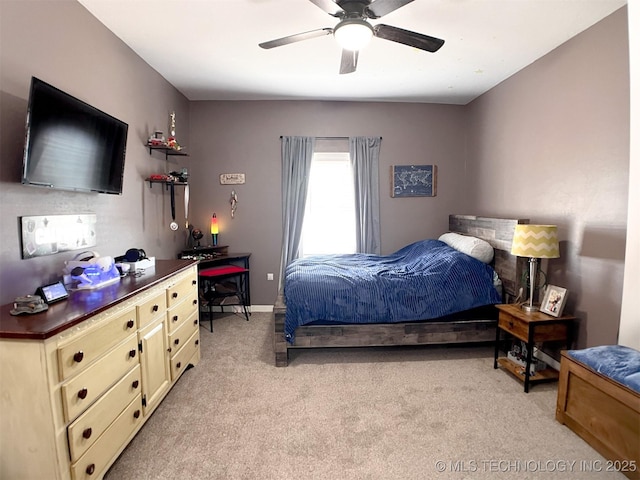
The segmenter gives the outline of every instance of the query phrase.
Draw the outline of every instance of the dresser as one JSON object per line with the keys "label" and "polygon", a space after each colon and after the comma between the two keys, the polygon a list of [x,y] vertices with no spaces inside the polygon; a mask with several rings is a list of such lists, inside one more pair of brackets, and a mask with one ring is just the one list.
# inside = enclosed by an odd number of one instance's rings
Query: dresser
{"label": "dresser", "polygon": [[0,445],[2,455],[0,478],[49,479],[99,479],[103,476],[189,365],[196,365],[200,360],[199,335],[197,262],[190,260],[157,260],[154,268],[146,270],[143,275],[123,277],[119,283],[98,289],[72,292],[69,299],[51,305],[47,311],[33,315],[13,316],[9,314],[10,305],[2,306],[0,312]]}

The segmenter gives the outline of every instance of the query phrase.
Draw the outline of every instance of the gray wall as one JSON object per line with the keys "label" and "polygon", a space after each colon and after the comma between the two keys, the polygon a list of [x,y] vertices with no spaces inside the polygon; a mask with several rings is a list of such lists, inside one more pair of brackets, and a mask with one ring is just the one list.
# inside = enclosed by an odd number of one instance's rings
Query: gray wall
{"label": "gray wall", "polygon": [[580,344],[616,343],[621,307],[627,215],[629,160],[629,59],[627,27],[627,7],[621,9],[520,72],[468,105],[469,132],[468,165],[470,178],[478,178],[479,182],[470,182],[469,206],[475,205],[475,213],[526,216],[534,222],[558,224],[561,243],[561,258],[550,261],[547,270],[550,283],[568,288],[569,294],[566,309],[580,317]]}
{"label": "gray wall", "polygon": [[[273,303],[277,281],[267,282],[267,272],[278,272],[281,235],[280,188],[280,135],[348,136],[353,135],[379,135],[383,137],[380,170],[382,247],[385,254],[417,239],[437,236],[445,229],[448,213],[520,216],[561,225],[562,258],[549,264],[550,281],[571,290],[568,308],[582,316],[580,344],[615,343],[620,311],[627,195],[629,125],[628,45],[626,35],[626,7],[465,107],[423,104],[302,102],[189,102],[74,1],[14,2],[0,1],[0,32],[1,51],[0,176],[3,223],[0,229],[0,302],[7,303],[58,275],[70,253],[21,261],[17,219],[23,215],[96,212],[99,222],[97,250],[104,255],[117,255],[134,245],[159,258],[171,258],[184,246],[184,231],[169,232],[169,196],[156,186],[150,190],[143,180],[151,173],[161,173],[187,165],[191,174],[191,222],[206,231],[212,211],[220,217],[220,241],[236,251],[252,251],[252,301],[257,305]],[[26,105],[31,74],[41,78],[129,123],[125,191],[121,197],[45,191],[19,185]],[[393,199],[389,195],[389,166],[414,163],[438,164],[438,197]],[[179,164],[169,164],[144,148],[145,138],[155,129],[167,130],[167,112],[177,110],[179,139],[192,155]],[[219,173],[246,173],[247,184],[234,187],[219,185]],[[233,187],[240,196],[236,219],[230,219],[228,198]],[[178,208],[178,221],[182,225],[183,213]],[[607,37],[606,49],[599,45]]]}
{"label": "gray wall", "polygon": [[[463,211],[464,199],[462,186],[464,182],[465,128],[464,107],[439,105],[293,101],[289,102],[270,101],[266,102],[192,102],[191,117],[193,145],[191,187],[193,203],[192,220],[197,227],[206,228],[214,210],[219,218],[221,244],[230,245],[232,250],[254,252],[251,261],[252,304],[272,304],[276,295],[281,243],[281,180],[280,135],[338,136],[367,135],[383,137],[380,158],[382,253],[389,253],[415,240],[437,236],[446,229],[449,213]],[[389,173],[391,164],[432,163],[438,166],[438,196],[431,198],[391,198]],[[219,185],[220,173],[246,173],[246,184],[237,186]],[[235,219],[230,218],[229,196],[234,188],[239,198]],[[270,272],[275,273],[276,281],[267,281],[265,275]],[[327,237],[341,232],[327,231]],[[348,151],[346,139],[341,147]]]}
{"label": "gray wall", "polygon": [[[150,174],[174,170],[181,165],[167,164],[163,157],[154,153],[151,157],[144,145],[150,133],[156,129],[168,131],[168,111],[175,110],[177,118],[177,135],[180,142],[189,145],[188,101],[99,22],[76,1],[1,1],[0,5],[0,103],[0,200],[2,219],[0,242],[0,303],[10,303],[16,296],[33,293],[36,287],[58,278],[65,262],[79,252],[69,252],[27,260],[21,260],[18,218],[25,215],[96,213],[98,221],[96,250],[102,255],[120,256],[130,247],[145,248],[148,254],[163,258],[173,258],[184,241],[182,232],[174,233],[169,230],[170,216],[169,197],[157,185],[151,190],[143,181]],[[123,194],[119,196],[52,191],[20,185],[25,121],[31,75],[37,77],[124,121],[129,125]]]}

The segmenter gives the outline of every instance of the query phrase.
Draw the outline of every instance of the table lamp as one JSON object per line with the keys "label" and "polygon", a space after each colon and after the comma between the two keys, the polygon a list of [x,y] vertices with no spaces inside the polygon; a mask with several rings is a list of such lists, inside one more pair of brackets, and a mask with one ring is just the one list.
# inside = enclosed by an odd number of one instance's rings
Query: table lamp
{"label": "table lamp", "polygon": [[557,234],[557,226],[553,225],[538,225],[518,224],[515,228],[512,246],[510,254],[529,258],[529,297],[528,304],[523,304],[521,308],[527,312],[533,312],[539,310],[539,307],[533,304],[534,293],[536,284],[536,279],[538,259],[545,258],[559,258],[559,246]]}
{"label": "table lamp", "polygon": [[216,214],[217,213],[213,213],[211,220],[211,225],[212,245],[217,247],[219,230]]}

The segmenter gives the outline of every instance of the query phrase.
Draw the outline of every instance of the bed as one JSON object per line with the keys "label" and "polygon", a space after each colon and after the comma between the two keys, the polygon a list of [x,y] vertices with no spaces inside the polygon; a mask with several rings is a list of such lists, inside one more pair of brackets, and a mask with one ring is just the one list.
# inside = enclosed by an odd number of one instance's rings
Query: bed
{"label": "bed", "polygon": [[[386,320],[378,318],[375,323],[362,323],[358,320],[353,320],[353,312],[345,306],[347,322],[331,313],[331,322],[324,318],[310,318],[302,322],[299,317],[304,310],[295,305],[289,305],[289,315],[287,315],[287,303],[291,303],[290,288],[285,278],[285,292],[279,294],[274,307],[274,346],[276,366],[288,366],[289,350],[299,348],[349,347],[443,344],[494,342],[497,317],[497,310],[490,304],[513,299],[516,295],[522,275],[527,268],[526,259],[511,255],[510,251],[515,224],[530,222],[525,219],[506,219],[460,215],[450,215],[448,231],[481,239],[489,243],[493,249],[491,267],[500,279],[503,299],[490,301],[485,305],[445,314],[437,317],[417,317],[404,320],[399,317]],[[428,246],[437,246],[441,242],[427,241]],[[413,244],[405,248],[418,248]],[[389,316],[396,315],[390,311]]]}

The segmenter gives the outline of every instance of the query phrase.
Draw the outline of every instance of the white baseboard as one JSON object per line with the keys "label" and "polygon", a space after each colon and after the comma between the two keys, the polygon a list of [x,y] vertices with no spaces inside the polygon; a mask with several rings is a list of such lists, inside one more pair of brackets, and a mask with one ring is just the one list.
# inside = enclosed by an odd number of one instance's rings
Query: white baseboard
{"label": "white baseboard", "polygon": [[552,357],[548,355],[536,348],[534,350],[534,356],[544,362],[548,365],[554,369],[558,371],[560,370],[560,363]]}
{"label": "white baseboard", "polygon": [[250,310],[253,312],[272,312],[273,310],[273,305],[251,305]]}
{"label": "white baseboard", "polygon": [[[273,305],[252,305],[248,308],[250,312],[273,312]],[[236,313],[244,313],[241,306],[234,305],[232,306],[223,306],[223,312]],[[214,311],[221,312],[220,307],[214,306]]]}

